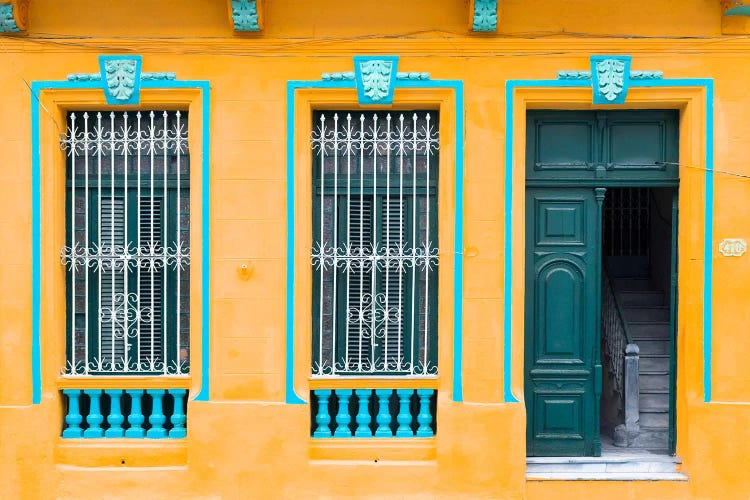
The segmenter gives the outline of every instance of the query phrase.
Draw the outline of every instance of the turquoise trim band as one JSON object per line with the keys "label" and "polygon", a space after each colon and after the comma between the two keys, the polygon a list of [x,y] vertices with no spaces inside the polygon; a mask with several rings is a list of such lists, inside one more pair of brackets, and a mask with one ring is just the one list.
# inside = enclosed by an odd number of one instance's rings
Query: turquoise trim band
{"label": "turquoise trim band", "polygon": [[[67,89],[101,89],[101,81],[35,81],[31,83],[32,211],[32,347],[31,351],[32,383],[32,404],[40,404],[42,397],[41,346],[40,314],[41,304],[41,198],[40,157],[41,153],[39,133],[41,104],[39,98],[40,92],[44,90]],[[202,255],[201,264],[202,285],[201,290],[201,311],[202,315],[201,332],[201,388],[194,401],[208,401],[210,397],[210,225],[210,82],[203,80],[189,80],[181,81],[165,79],[142,81],[141,88],[154,89],[199,89],[202,95],[202,160],[201,169],[202,191],[202,222],[200,238]]]}
{"label": "turquoise trim band", "polygon": [[[455,198],[454,255],[454,295],[453,348],[454,357],[453,370],[453,402],[463,402],[462,362],[463,239],[464,169],[464,88],[462,80],[402,80],[396,79],[394,88],[445,88],[454,90],[456,107]],[[286,204],[287,218],[286,315],[286,362],[285,403],[290,404],[307,404],[304,400],[297,395],[294,389],[294,367],[295,363],[294,340],[295,222],[294,215],[295,187],[294,183],[295,163],[295,128],[294,124],[295,112],[295,91],[299,89],[356,89],[355,81],[349,80],[292,81],[287,81],[287,200]]]}
{"label": "turquoise trim band", "polygon": [[[710,402],[712,398],[712,282],[714,182],[714,80],[709,78],[675,79],[631,80],[629,86],[646,88],[661,87],[704,87],[706,91],[706,131],[704,231],[703,346],[703,370],[704,402]],[[506,88],[505,200],[504,243],[505,250],[503,330],[504,342],[504,359],[503,363],[504,391],[503,398],[505,402],[511,403],[519,401],[512,392],[511,376],[512,372],[512,294],[508,293],[512,288],[513,255],[512,250],[512,192],[514,91],[518,88],[530,87],[535,88],[568,88],[572,87],[583,88],[590,87],[590,82],[578,80],[507,80]]]}

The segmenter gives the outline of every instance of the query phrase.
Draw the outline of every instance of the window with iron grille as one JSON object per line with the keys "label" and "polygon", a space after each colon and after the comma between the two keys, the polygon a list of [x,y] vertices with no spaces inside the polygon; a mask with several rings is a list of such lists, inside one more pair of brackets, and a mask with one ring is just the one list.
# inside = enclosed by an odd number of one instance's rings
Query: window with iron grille
{"label": "window with iron grille", "polygon": [[65,375],[185,374],[189,372],[189,194],[189,157],[187,137],[187,114],[178,111],[100,112],[70,112],[67,117],[67,131],[60,144],[66,152],[66,245],[60,254],[67,271],[66,318],[67,330]]}
{"label": "window with iron grille", "polygon": [[313,321],[312,372],[314,376],[349,375],[384,375],[425,376],[437,374],[437,263],[438,116],[436,112],[339,112],[315,112],[312,142],[313,152]]}

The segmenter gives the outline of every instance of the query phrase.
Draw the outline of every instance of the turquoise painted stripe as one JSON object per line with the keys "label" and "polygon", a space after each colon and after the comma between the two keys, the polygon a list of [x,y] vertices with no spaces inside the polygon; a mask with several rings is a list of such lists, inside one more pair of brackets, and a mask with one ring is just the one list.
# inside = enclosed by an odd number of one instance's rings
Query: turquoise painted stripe
{"label": "turquoise painted stripe", "polygon": [[40,88],[37,82],[33,82],[31,90],[31,115],[32,137],[32,251],[32,347],[31,351],[32,385],[32,404],[41,404],[41,383],[40,340],[39,336],[40,326],[40,310],[41,238],[40,207],[40,173],[39,169],[40,161],[39,136],[39,111],[40,105],[38,98]]}
{"label": "turquoise painted stripe", "polygon": [[[714,80],[709,78],[688,78],[682,79],[630,80],[630,87],[706,87],[706,185],[704,215],[704,247],[703,332],[704,402],[711,402],[712,380],[711,374],[712,360],[712,281],[714,182],[713,176],[714,160]],[[513,159],[512,155],[513,127],[513,93],[516,88],[529,87],[543,88],[556,87],[576,87],[583,88],[591,86],[591,80],[507,80],[506,85],[506,134],[505,157],[505,223],[504,308],[503,315],[504,359],[503,367],[504,381],[504,393],[503,398],[505,402],[518,402],[511,389],[512,359],[512,294],[507,292],[512,289],[513,256],[512,251],[512,175]]]}
{"label": "turquoise painted stripe", "polygon": [[[464,155],[464,89],[462,80],[400,80],[395,83],[395,88],[443,88],[454,89],[456,104],[455,210],[454,243],[454,296],[453,349],[454,353],[453,376],[453,402],[463,402],[462,363],[463,270]],[[286,317],[286,367],[285,400],[287,404],[306,404],[294,391],[294,324],[295,232],[294,209],[295,192],[294,179],[294,155],[295,133],[294,121],[295,107],[295,90],[303,89],[355,88],[355,82],[350,80],[340,81],[311,81],[289,80],[287,84],[287,200],[286,204],[287,216]]]}
{"label": "turquoise painted stripe", "polygon": [[520,85],[513,81],[506,81],[506,127],[505,150],[505,169],[504,188],[505,198],[504,211],[505,215],[504,226],[504,280],[503,293],[504,299],[503,330],[503,402],[519,402],[512,392],[512,382],[511,378],[512,364],[512,294],[508,292],[512,291],[512,219],[513,191],[512,187],[513,157],[513,119],[514,107],[513,90]]}
{"label": "turquoise painted stripe", "polygon": [[[100,89],[104,82],[80,81],[35,81],[31,83],[32,211],[32,347],[31,351],[32,385],[32,404],[40,404],[42,395],[40,310],[41,306],[41,208],[40,147],[39,131],[40,123],[40,108],[39,93],[44,90],[69,89]],[[207,402],[210,398],[210,228],[210,82],[205,80],[156,80],[142,82],[141,88],[157,89],[192,88],[200,89],[202,93],[203,126],[202,135],[202,216],[201,239],[202,259],[201,264],[202,286],[201,294],[202,312],[201,334],[202,352],[201,389],[195,400]]]}
{"label": "turquoise painted stripe", "polygon": [[714,88],[712,79],[706,85],[706,161],[705,226],[704,249],[704,316],[703,320],[704,334],[704,401],[709,403],[712,399],[712,286],[713,282],[712,269],[713,247],[713,220],[714,198]]}

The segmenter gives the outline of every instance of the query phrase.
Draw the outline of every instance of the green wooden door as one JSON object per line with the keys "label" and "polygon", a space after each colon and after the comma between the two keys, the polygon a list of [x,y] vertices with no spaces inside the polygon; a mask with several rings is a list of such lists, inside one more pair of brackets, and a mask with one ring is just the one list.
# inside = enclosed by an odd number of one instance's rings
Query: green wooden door
{"label": "green wooden door", "polygon": [[526,213],[525,397],[527,408],[527,456],[580,456],[600,454],[599,429],[599,396],[601,392],[601,368],[599,357],[600,324],[599,319],[600,208],[605,190],[590,188],[527,188]]}

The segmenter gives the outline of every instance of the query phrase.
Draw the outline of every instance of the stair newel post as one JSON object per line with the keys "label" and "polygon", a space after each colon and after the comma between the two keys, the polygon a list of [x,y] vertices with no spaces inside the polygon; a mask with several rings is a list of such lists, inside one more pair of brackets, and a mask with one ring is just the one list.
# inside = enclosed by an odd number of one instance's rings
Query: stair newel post
{"label": "stair newel post", "polygon": [[624,394],[625,424],[629,443],[633,436],[637,435],[639,428],[639,386],[638,382],[639,374],[639,347],[635,344],[628,344],[626,348],[624,362]]}
{"label": "stair newel post", "polygon": [[[596,319],[599,334],[596,341],[593,343],[594,377],[594,393],[595,397],[594,416],[595,429],[593,443],[593,456],[601,456],[601,437],[598,431],[600,423],[600,404],[602,389],[601,343],[599,340],[601,336],[602,296],[599,292],[596,296],[594,315]],[[606,188],[594,188],[597,207],[595,227],[597,248],[601,250],[602,236],[603,212],[603,204],[606,192]],[[602,252],[598,250],[596,258],[594,282],[600,286],[602,282]]]}

